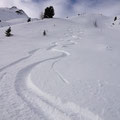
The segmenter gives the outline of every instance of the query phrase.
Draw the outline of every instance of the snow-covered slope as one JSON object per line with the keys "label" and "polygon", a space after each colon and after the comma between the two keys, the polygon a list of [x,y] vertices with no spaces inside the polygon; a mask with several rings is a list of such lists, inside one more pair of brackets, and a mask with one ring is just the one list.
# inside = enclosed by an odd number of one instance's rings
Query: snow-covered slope
{"label": "snow-covered slope", "polygon": [[[35,21],[28,23],[22,23],[11,27],[13,36],[9,37],[5,37],[4,32],[8,27],[0,28],[0,120],[69,120],[120,120],[120,95],[119,97],[120,89],[120,73],[119,75],[120,67],[120,58],[119,54],[120,48],[120,39],[119,35],[120,31],[120,25],[112,26],[113,19],[99,15],[91,15],[84,15],[67,19],[48,19]],[[47,35],[43,37],[43,33],[44,29],[46,31]],[[97,19],[97,25],[93,24]]]}
{"label": "snow-covered slope", "polygon": [[17,8],[0,8],[0,20],[5,21],[18,18],[26,18],[27,16],[24,11],[21,10]]}
{"label": "snow-covered slope", "polygon": [[71,20],[80,24],[81,24],[81,26],[89,28],[88,27],[92,28],[90,27],[100,27],[98,28],[103,27],[109,26],[111,21],[114,21],[112,19],[108,17],[101,14],[82,14],[75,17],[72,17]]}
{"label": "snow-covered slope", "polygon": [[14,7],[8,8],[0,8],[0,27],[3,27],[11,25],[16,24],[22,23],[27,21],[28,17],[24,11],[13,6]]}

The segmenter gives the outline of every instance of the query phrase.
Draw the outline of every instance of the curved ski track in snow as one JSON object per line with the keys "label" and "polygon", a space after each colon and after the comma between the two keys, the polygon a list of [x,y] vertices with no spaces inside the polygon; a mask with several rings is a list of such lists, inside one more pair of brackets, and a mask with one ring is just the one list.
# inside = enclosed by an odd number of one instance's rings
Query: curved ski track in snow
{"label": "curved ski track in snow", "polygon": [[[17,95],[21,97],[23,101],[25,101],[29,106],[36,114],[46,116],[47,120],[84,120],[102,120],[98,116],[93,114],[93,113],[86,109],[83,109],[79,107],[75,104],[70,102],[65,103],[64,104],[60,98],[55,98],[57,97],[48,94],[39,89],[32,81],[31,76],[31,71],[37,66],[43,63],[48,61],[52,61],[59,60],[70,55],[71,54],[66,51],[57,49],[57,45],[52,45],[54,46],[50,46],[47,50],[51,50],[52,51],[61,53],[61,55],[54,57],[48,58],[34,63],[27,66],[18,72],[17,77],[16,75],[15,87],[17,94]],[[61,74],[57,73],[61,79],[63,79],[67,84],[68,80],[67,82],[62,76],[61,78]]]}
{"label": "curved ski track in snow", "polygon": [[0,82],[2,80],[7,73],[6,72],[2,74],[0,78]]}
{"label": "curved ski track in snow", "polygon": [[58,77],[59,78],[65,83],[68,84],[70,84],[70,82],[62,76],[63,75],[54,68],[55,64],[59,62],[61,60],[58,60],[54,62],[53,63],[51,67],[52,70],[53,68],[53,70],[56,74]]}
{"label": "curved ski track in snow", "polygon": [[8,64],[10,65],[3,66],[5,67],[0,68],[0,72],[1,72],[6,69],[12,66],[17,64],[22,61],[31,57],[35,52],[39,50],[39,48],[28,52],[29,55],[18,60],[14,61],[15,62]]}

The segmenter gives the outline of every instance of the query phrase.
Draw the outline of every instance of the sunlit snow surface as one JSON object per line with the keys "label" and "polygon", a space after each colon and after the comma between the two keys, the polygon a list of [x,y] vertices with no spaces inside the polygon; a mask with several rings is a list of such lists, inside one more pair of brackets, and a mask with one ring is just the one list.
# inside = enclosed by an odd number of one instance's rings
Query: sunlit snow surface
{"label": "sunlit snow surface", "polygon": [[[4,27],[0,28],[0,120],[119,120],[120,118],[120,58],[119,54],[120,48],[120,29],[119,20],[115,21],[115,25],[112,25],[114,18],[109,18],[102,15],[97,15],[93,14],[89,15],[86,14],[75,17],[66,19],[56,19],[34,20],[28,24],[23,16],[23,18],[10,19],[9,22],[15,25],[11,26],[13,36],[7,38],[4,33],[8,26],[5,22]],[[43,37],[43,31],[46,30],[47,35]]]}

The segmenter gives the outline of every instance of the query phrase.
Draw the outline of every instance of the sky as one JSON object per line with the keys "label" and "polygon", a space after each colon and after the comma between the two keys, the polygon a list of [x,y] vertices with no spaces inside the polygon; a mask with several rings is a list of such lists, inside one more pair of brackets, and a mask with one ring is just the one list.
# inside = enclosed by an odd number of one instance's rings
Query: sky
{"label": "sky", "polygon": [[120,14],[120,0],[0,0],[0,7],[8,7],[17,6],[19,8],[24,10],[28,15],[28,16],[33,17],[39,17],[42,11],[43,13],[44,11],[44,9],[49,6],[53,6],[55,10],[55,17],[64,17],[77,15],[79,13],[98,13],[103,14],[109,16],[114,16]]}

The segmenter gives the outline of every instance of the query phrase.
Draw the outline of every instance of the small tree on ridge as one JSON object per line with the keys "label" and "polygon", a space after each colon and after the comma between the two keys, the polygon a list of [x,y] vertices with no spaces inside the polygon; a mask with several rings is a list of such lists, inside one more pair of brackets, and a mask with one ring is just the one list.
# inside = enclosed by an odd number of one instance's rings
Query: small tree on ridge
{"label": "small tree on ridge", "polygon": [[8,37],[12,36],[11,31],[11,27],[9,27],[5,32],[6,36]]}

